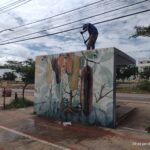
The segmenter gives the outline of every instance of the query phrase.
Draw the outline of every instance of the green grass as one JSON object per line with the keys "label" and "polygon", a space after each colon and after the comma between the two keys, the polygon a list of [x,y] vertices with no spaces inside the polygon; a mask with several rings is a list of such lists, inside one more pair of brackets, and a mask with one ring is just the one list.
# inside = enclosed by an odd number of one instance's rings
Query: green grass
{"label": "green grass", "polygon": [[150,92],[150,81],[143,81],[139,83],[138,86],[139,89]]}
{"label": "green grass", "polygon": [[133,84],[138,82],[136,81],[123,81],[125,82],[121,81],[116,81],[117,84]]}
{"label": "green grass", "polygon": [[150,94],[150,92],[145,90],[140,89],[137,87],[131,87],[133,88],[127,87],[117,87],[116,90],[117,93],[133,93],[146,94]]}
{"label": "green grass", "polygon": [[127,84],[121,83],[123,84],[117,84],[117,86],[116,91],[122,93],[137,93],[146,94],[150,94],[150,81],[139,81],[141,82]]}
{"label": "green grass", "polygon": [[24,99],[21,98],[16,99],[12,100],[12,102],[10,104],[6,105],[6,109],[17,108],[23,108],[33,106],[33,102],[27,99],[22,100]]}

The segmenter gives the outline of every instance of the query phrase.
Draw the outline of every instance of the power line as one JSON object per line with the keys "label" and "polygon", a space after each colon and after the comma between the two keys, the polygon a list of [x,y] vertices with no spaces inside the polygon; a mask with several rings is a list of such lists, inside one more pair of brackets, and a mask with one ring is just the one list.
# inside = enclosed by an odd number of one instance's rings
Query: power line
{"label": "power line", "polygon": [[[28,0],[24,2],[19,5],[18,5],[14,7],[1,12],[0,13],[0,14],[5,13],[16,8],[21,6],[31,1],[32,0]],[[1,32],[3,32],[3,29],[2,31],[0,31]],[[7,30],[11,30],[9,29],[7,29]],[[4,31],[6,31],[6,28],[5,30]]]}
{"label": "power line", "polygon": [[78,22],[88,19],[102,15],[112,12],[113,12],[126,8],[134,6],[147,1],[149,0],[145,0],[143,1],[142,1],[132,4],[117,8],[118,9],[114,9],[107,11],[106,11],[102,13],[98,14],[83,18],[78,20],[63,24],[50,28],[43,30],[42,30],[35,32],[30,33],[22,36],[14,37],[14,38],[2,41],[3,42],[5,42],[20,38],[28,36],[42,32],[47,31],[58,28],[68,25]]}
{"label": "power line", "polygon": [[[14,32],[10,32],[9,35],[20,32],[21,31],[22,31],[33,28],[32,26],[30,27],[28,27],[24,29],[19,30],[15,30],[11,29],[11,28],[0,31],[0,33],[5,31],[9,31],[9,30]],[[60,21],[62,19],[64,19],[64,18],[58,18],[55,20],[51,22],[53,23],[58,20]],[[44,24],[46,23],[44,23],[38,22],[41,23],[39,25],[35,25],[34,28],[39,26],[40,25],[40,26]],[[111,4],[111,9],[113,5],[109,2],[109,4],[107,1],[107,6]],[[89,12],[89,10],[91,10],[91,8],[89,9],[88,7],[88,10],[85,10]],[[98,6],[100,5],[96,5],[96,8],[100,7]],[[95,11],[97,9],[93,8],[92,9],[93,10]],[[113,1],[117,1],[118,0],[113,0]],[[65,17],[66,20],[67,16],[65,16]],[[86,11],[82,11],[82,13],[84,12]],[[63,20],[63,21],[67,22],[64,20]],[[103,5],[104,7],[104,2]],[[70,17],[69,15],[68,17]],[[50,19],[49,21],[51,21]],[[49,22],[45,22],[47,23]],[[106,3],[105,4],[106,6]],[[113,4],[114,4],[114,3],[113,2]],[[101,3],[101,5],[102,5],[102,4]],[[120,5],[119,4],[119,6],[120,6]],[[55,18],[55,17],[54,16],[54,18]],[[45,19],[45,21],[46,21],[46,20]],[[112,1],[111,1],[111,2],[112,2]]]}
{"label": "power line", "polygon": [[[26,26],[37,23],[43,21],[56,17],[61,16],[68,13],[73,12],[80,9],[87,7],[91,5],[97,4],[98,3],[103,1],[105,0],[101,0],[94,2],[81,7],[76,8],[65,12],[54,15],[49,17],[45,18],[32,22],[22,25],[10,28],[2,30],[3,31],[0,31],[1,32],[11,29],[14,30],[12,29],[20,28],[24,26]],[[148,1],[150,0],[146,0],[144,1]]]}
{"label": "power line", "polygon": [[24,1],[22,0],[16,0],[12,1],[12,0],[1,4],[0,5],[1,6],[3,7],[0,7],[1,8],[2,8],[8,5],[13,4],[20,1]]}
{"label": "power line", "polygon": [[[46,19],[42,21],[51,21],[50,19],[55,18],[57,18],[53,21],[57,20],[61,21],[59,20],[64,19],[64,18],[58,18],[58,16],[54,17],[56,16],[52,17],[54,16],[49,17],[51,18],[47,17],[49,18],[44,18]],[[119,0],[114,0],[110,2],[105,2],[100,4],[104,6],[104,4],[108,6],[109,5],[111,5],[112,8],[112,5],[113,7],[112,2],[118,1]],[[14,28],[18,29],[16,28],[20,28],[26,25],[29,25],[27,24],[23,24],[25,25],[20,25],[20,26],[7,29],[3,29],[6,30],[12,29],[13,31]],[[82,9],[82,13],[85,12],[89,11],[88,12],[90,11],[88,10],[95,10],[95,6],[94,8],[88,8],[88,9],[83,11]],[[32,26],[28,28],[24,28],[27,29],[34,28]],[[69,12],[67,13],[66,14],[70,17],[69,15],[71,14],[68,14],[72,12]],[[65,14],[63,15],[61,13],[60,17],[62,15],[62,17],[64,17]],[[100,5],[96,5],[96,8],[100,7],[98,6]],[[43,25],[43,22],[41,21],[39,21],[40,24],[42,22]],[[37,21],[36,23],[38,23]],[[21,31],[20,29],[19,31]],[[113,2],[113,4],[114,4],[114,3]],[[91,6],[92,6],[92,5],[91,4]],[[65,18],[66,19],[66,16]],[[36,25],[35,24],[35,26],[36,26]],[[3,30],[2,29],[2,31],[3,31]],[[15,33],[15,30],[14,31]],[[17,31],[16,30],[16,32],[17,32]]]}
{"label": "power line", "polygon": [[[4,5],[5,6],[6,4],[10,4],[10,1],[12,2],[12,0],[9,0],[9,1],[3,1],[3,2],[2,1],[0,1],[0,5],[2,5],[2,6]],[[16,0],[15,0],[16,1]],[[17,0],[18,1],[18,0]],[[3,3],[4,2],[4,3]]]}
{"label": "power line", "polygon": [[[0,45],[6,45],[14,43],[16,43],[24,41],[31,40],[39,38],[44,38],[42,37],[50,36],[58,34],[67,32],[79,29],[81,28],[81,26],[79,27],[74,28],[61,31],[49,34],[38,36],[26,39],[24,39],[16,41],[8,42],[4,43],[0,43]],[[148,10],[139,11],[131,14],[121,16],[106,20],[94,23],[92,24],[96,24],[94,25],[104,23],[116,20],[124,18],[135,15],[143,13],[148,12],[150,11],[150,9],[146,9]]]}
{"label": "power line", "polygon": [[[13,30],[14,29],[18,28],[32,24],[46,20],[52,18],[66,14],[80,9],[87,7],[91,5],[97,4],[98,3],[103,1],[105,0],[101,0],[91,3],[88,4],[81,7],[76,8],[65,12],[54,15],[49,17],[45,18],[32,22],[19,26],[13,27],[11,29]],[[9,27],[9,29],[3,29],[5,30],[9,30],[10,29]]]}
{"label": "power line", "polygon": [[18,0],[12,3],[10,3],[2,7],[0,7],[0,11],[6,8],[20,3],[24,1],[25,0]]}

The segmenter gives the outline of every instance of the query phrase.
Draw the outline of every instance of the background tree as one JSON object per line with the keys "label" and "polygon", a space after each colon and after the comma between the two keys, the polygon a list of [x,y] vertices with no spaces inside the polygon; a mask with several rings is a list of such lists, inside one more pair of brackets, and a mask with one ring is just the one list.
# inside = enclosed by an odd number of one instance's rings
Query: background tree
{"label": "background tree", "polygon": [[116,78],[117,80],[121,79],[123,82],[125,80],[124,71],[124,67],[118,67],[116,70]]}
{"label": "background tree", "polygon": [[142,79],[146,79],[146,80],[150,79],[150,66],[146,67],[142,68],[144,69],[139,73],[140,75],[141,80]]}
{"label": "background tree", "polygon": [[31,59],[27,59],[29,60],[19,62],[17,61],[7,61],[7,64],[5,64],[6,67],[11,69],[15,71],[16,73],[20,74],[21,78],[22,76],[22,81],[24,82],[23,91],[22,90],[23,99],[24,101],[24,96],[25,90],[28,84],[34,83],[34,79],[35,67],[35,62]]}
{"label": "background tree", "polygon": [[3,79],[6,80],[14,81],[16,78],[17,77],[14,72],[5,72],[3,75]]}
{"label": "background tree", "polygon": [[128,65],[127,70],[128,77],[131,77],[132,75],[133,79],[137,79],[135,78],[137,77],[139,72],[138,71],[138,67],[135,65]]}
{"label": "background tree", "polygon": [[1,65],[0,64],[0,69],[6,68],[4,67],[6,66]]}
{"label": "background tree", "polygon": [[137,26],[135,26],[136,31],[134,35],[130,36],[135,38],[137,37],[140,36],[145,36],[150,37],[150,26],[146,27],[142,26],[143,27]]}
{"label": "background tree", "polygon": [[117,79],[121,79],[123,82],[126,78],[128,80],[132,75],[134,79],[135,79],[138,74],[138,68],[134,65],[127,65],[129,66],[125,66],[119,67],[117,68],[116,73],[117,73],[116,76]]}

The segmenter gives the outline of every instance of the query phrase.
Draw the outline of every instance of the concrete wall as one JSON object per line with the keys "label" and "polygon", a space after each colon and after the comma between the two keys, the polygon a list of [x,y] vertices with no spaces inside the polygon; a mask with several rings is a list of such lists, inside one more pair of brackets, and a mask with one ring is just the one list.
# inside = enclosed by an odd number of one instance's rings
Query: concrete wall
{"label": "concrete wall", "polygon": [[85,124],[105,126],[108,127],[113,127],[115,120],[114,121],[115,116],[114,109],[115,109],[114,86],[114,48],[104,49],[89,51],[84,51],[73,53],[67,53],[55,55],[45,56],[38,56],[36,59],[35,85],[35,103],[34,108],[37,115],[44,116],[58,120],[76,122],[80,122]]}

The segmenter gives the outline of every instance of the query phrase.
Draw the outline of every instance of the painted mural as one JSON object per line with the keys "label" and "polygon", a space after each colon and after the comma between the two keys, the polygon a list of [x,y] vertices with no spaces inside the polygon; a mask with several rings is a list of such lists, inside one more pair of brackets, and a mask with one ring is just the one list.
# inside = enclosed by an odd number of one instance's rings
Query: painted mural
{"label": "painted mural", "polygon": [[113,127],[114,119],[113,113],[114,105],[113,93],[114,57],[114,49],[102,49],[100,50],[88,51],[84,51],[73,53],[68,53],[46,56],[38,56],[36,59],[35,84],[35,103],[34,108],[37,115],[44,116],[58,120],[64,121],[79,122],[86,124],[104,126],[109,127]]}

